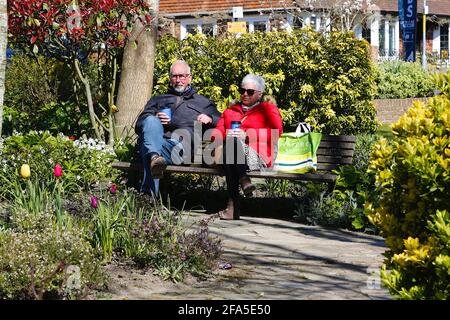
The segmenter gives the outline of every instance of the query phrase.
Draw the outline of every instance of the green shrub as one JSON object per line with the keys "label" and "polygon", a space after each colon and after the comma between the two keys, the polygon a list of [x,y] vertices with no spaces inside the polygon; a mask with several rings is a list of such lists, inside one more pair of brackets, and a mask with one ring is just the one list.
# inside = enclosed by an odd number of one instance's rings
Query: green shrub
{"label": "green shrub", "polygon": [[[88,294],[90,289],[104,284],[105,279],[101,271],[99,263],[89,243],[85,240],[81,231],[74,228],[68,230],[54,226],[52,217],[42,212],[38,220],[36,216],[29,216],[26,212],[22,212],[19,219],[12,222],[13,229],[0,229],[0,299],[72,299],[83,298]],[[35,221],[31,226],[29,221]],[[22,224],[26,221],[26,225]]]}
{"label": "green shrub", "polygon": [[62,132],[68,135],[80,135],[85,132],[89,132],[89,119],[80,109],[84,109],[82,101],[78,101],[73,90],[74,84],[70,70],[62,63],[54,59],[38,56],[34,58],[15,54],[7,66],[5,84],[4,135],[10,135],[14,132],[27,132],[31,130],[48,130],[54,134]]}
{"label": "green shrub", "polygon": [[371,101],[375,92],[373,68],[369,58],[367,43],[356,39],[352,33],[333,33],[325,35],[307,30],[299,30],[291,33],[277,32],[244,34],[240,37],[228,36],[221,38],[206,37],[201,35],[189,36],[182,42],[166,35],[158,43],[157,57],[155,61],[154,86],[155,95],[164,93],[167,88],[169,67],[176,59],[184,59],[191,65],[194,85],[205,95],[217,103],[220,109],[224,110],[233,99],[239,98],[238,87],[244,75],[251,72],[261,74],[267,82],[266,94],[276,96],[286,127],[294,125],[300,121],[307,120],[320,132],[339,134],[354,134],[362,132],[372,132],[376,131],[375,109]]}
{"label": "green shrub", "polygon": [[298,203],[294,218],[295,218],[301,222],[310,224],[340,228],[345,228],[351,225],[347,214],[350,208],[350,203],[345,203],[339,198],[333,194],[328,192],[326,184],[306,184],[304,194],[298,199],[297,203]]}
{"label": "green shrub", "polygon": [[449,199],[450,185],[450,73],[440,76],[439,85],[443,95],[430,99],[427,104],[416,102],[399,121],[392,126],[394,138],[391,144],[384,139],[379,141],[372,152],[369,170],[375,174],[376,187],[380,190],[380,197],[378,203],[372,201],[367,203],[371,221],[380,228],[389,248],[387,252],[382,274],[383,280],[395,297],[403,299],[450,299],[450,293],[450,204]]}
{"label": "green shrub", "polygon": [[376,98],[381,99],[395,99],[433,96],[436,86],[430,74],[421,67],[420,63],[413,63],[401,61],[387,61],[379,64],[377,69],[376,76],[377,91]]}
{"label": "green shrub", "polygon": [[339,175],[336,181],[334,190],[330,193],[327,185],[304,185],[303,190],[296,188],[295,193],[300,193],[295,217],[301,221],[313,224],[357,230],[373,233],[377,232],[376,228],[369,222],[364,206],[366,199],[369,195],[374,199],[376,198],[376,192],[374,189],[374,174],[367,172],[369,157],[371,149],[377,140],[378,135],[358,135],[356,141],[355,152],[353,158],[353,165],[340,166],[334,173]]}
{"label": "green shrub", "polygon": [[108,182],[115,179],[116,174],[110,165],[114,158],[113,152],[103,143],[92,139],[81,139],[74,141],[63,135],[52,136],[49,132],[36,132],[32,131],[27,134],[17,134],[4,139],[0,154],[2,159],[0,165],[0,196],[7,196],[12,189],[11,184],[26,183],[19,175],[18,171],[22,164],[28,164],[31,168],[31,179],[37,178],[42,181],[55,182],[53,171],[55,166],[58,162],[63,168],[63,176],[61,182],[66,193],[77,192],[82,188],[87,190],[97,184]]}

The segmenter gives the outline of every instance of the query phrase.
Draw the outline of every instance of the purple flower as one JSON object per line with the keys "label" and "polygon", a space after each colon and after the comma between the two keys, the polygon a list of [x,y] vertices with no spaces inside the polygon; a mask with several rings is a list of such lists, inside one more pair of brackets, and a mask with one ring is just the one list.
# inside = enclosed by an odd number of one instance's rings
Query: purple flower
{"label": "purple flower", "polygon": [[116,184],[112,184],[110,187],[110,191],[113,195],[114,194],[117,192],[117,188]]}
{"label": "purple flower", "polygon": [[93,196],[91,196],[90,200],[90,204],[93,209],[94,207],[94,209],[98,207],[98,201],[97,197]]}

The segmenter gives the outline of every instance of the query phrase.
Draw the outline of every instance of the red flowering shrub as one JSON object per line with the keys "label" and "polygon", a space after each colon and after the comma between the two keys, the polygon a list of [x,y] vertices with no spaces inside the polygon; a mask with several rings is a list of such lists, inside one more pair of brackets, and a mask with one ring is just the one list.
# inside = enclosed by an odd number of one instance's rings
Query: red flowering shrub
{"label": "red flowering shrub", "polygon": [[148,3],[143,0],[86,0],[82,1],[66,0],[14,0],[9,2],[8,13],[9,31],[13,38],[13,42],[25,46],[35,45],[33,51],[38,50],[38,45],[48,50],[67,49],[71,45],[87,50],[101,44],[111,47],[122,47],[130,35],[131,26],[137,19],[141,19],[144,25],[148,25],[151,19]]}

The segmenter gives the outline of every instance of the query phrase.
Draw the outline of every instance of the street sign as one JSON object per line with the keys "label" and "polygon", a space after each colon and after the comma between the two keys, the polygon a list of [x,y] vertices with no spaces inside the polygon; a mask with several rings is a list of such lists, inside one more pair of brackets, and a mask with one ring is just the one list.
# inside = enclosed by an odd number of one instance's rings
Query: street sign
{"label": "street sign", "polygon": [[400,21],[400,26],[404,48],[405,54],[405,61],[413,62],[416,61],[416,30],[417,20],[416,22],[417,14],[417,0],[398,0],[398,5]]}
{"label": "street sign", "polygon": [[227,28],[228,32],[233,33],[246,33],[247,31],[246,26],[246,22],[244,21],[238,21],[236,22],[228,22],[227,24]]}
{"label": "street sign", "polygon": [[232,9],[233,15],[233,19],[238,19],[243,18],[243,7],[241,6],[237,6],[239,7],[233,7]]}

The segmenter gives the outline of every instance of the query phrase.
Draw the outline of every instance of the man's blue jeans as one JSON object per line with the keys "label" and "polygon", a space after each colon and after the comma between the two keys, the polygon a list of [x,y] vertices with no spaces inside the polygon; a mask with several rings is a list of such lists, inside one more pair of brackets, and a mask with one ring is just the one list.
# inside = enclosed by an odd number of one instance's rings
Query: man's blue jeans
{"label": "man's blue jeans", "polygon": [[151,192],[154,196],[158,196],[159,192],[159,179],[153,179],[151,175],[150,164],[150,159],[155,153],[163,157],[168,165],[172,164],[179,165],[183,163],[183,145],[177,140],[164,138],[164,131],[163,126],[160,121],[156,116],[149,116],[144,120],[142,132],[139,137],[140,154],[144,167],[144,175],[141,187],[141,192]]}

